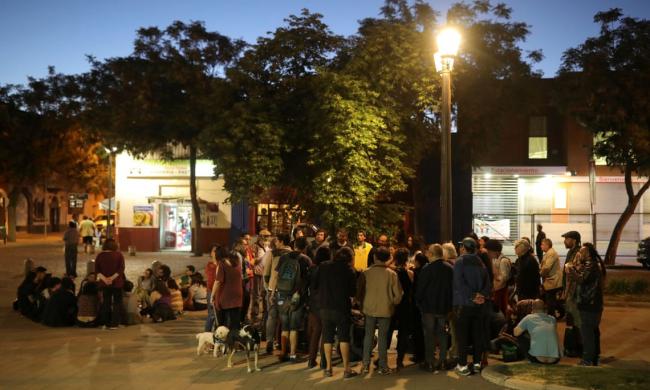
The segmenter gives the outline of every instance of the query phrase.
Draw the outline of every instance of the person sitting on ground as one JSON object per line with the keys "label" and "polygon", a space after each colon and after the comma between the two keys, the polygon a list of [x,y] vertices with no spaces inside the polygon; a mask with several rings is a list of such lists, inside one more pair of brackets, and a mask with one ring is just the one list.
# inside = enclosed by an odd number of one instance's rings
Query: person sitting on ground
{"label": "person sitting on ground", "polygon": [[188,296],[184,302],[183,309],[189,311],[199,311],[207,309],[208,296],[207,295],[207,287],[200,274],[193,274],[191,285],[188,291]]}
{"label": "person sitting on ground", "polygon": [[77,313],[77,303],[75,295],[75,285],[71,278],[65,277],[60,281],[60,286],[56,291],[52,293],[51,297],[46,304],[44,309],[42,321],[45,325],[52,327],[59,327],[72,326],[75,324]]}
{"label": "person sitting on ground", "polygon": [[147,268],[144,272],[143,275],[138,278],[135,294],[138,298],[143,308],[151,306],[150,295],[154,288],[156,280],[154,276],[154,272],[151,268]]}
{"label": "person sitting on ground", "polygon": [[61,278],[53,277],[49,274],[47,274],[44,281],[44,286],[45,288],[41,290],[41,296],[43,305],[51,298],[54,293],[60,289],[61,285]]}
{"label": "person sitting on ground", "polygon": [[174,279],[169,279],[167,282],[167,286],[170,291],[171,299],[171,307],[175,314],[182,314],[183,310],[183,298],[180,290],[178,285]]}
{"label": "person sitting on ground", "polygon": [[169,320],[175,320],[176,318],[171,307],[171,294],[164,281],[157,281],[156,286],[151,295],[152,308],[147,312],[151,317],[154,322],[161,322]]}
{"label": "person sitting on ground", "polygon": [[17,309],[23,315],[33,320],[38,321],[38,301],[47,270],[43,267],[38,266],[34,271],[29,272],[17,290],[17,299],[16,303]]}
{"label": "person sitting on ground", "polygon": [[87,275],[87,277],[82,281],[77,299],[78,312],[77,313],[77,325],[81,327],[94,327],[98,325],[99,305],[99,286],[96,279],[96,275],[94,272]]}
{"label": "person sitting on ground", "polygon": [[192,283],[192,277],[196,272],[195,267],[192,265],[187,265],[185,272],[179,279],[178,283],[179,289],[183,294],[183,296],[187,296],[187,291],[191,285]]}
{"label": "person sitting on ground", "polygon": [[124,312],[122,318],[122,325],[134,325],[142,322],[142,318],[140,314],[139,299],[137,295],[133,291],[133,282],[126,280],[123,287],[123,304]]}
{"label": "person sitting on ground", "polygon": [[535,299],[532,304],[532,313],[523,318],[519,324],[514,328],[514,335],[519,336],[525,332],[529,332],[531,341],[528,353],[528,358],[532,363],[549,364],[556,364],[560,359],[561,355],[556,321],[555,317],[548,315],[545,311],[545,306],[543,301],[539,299]]}

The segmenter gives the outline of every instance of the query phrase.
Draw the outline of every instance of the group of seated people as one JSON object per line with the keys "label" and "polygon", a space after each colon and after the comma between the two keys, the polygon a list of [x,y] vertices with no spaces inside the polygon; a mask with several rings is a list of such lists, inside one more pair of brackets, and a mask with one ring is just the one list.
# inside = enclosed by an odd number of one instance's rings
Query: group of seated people
{"label": "group of seated people", "polygon": [[[102,296],[96,273],[90,273],[83,279],[78,290],[73,279],[66,277],[60,278],[52,276],[44,267],[40,266],[29,271],[17,290],[17,297],[14,303],[14,309],[33,321],[54,327],[74,326],[85,327],[95,327],[105,325],[101,323],[100,314],[102,302]],[[154,266],[148,269],[138,278],[136,287],[131,281],[126,280],[122,292],[121,325],[131,325],[143,322],[145,318],[150,318],[154,322],[161,322],[174,319],[185,311],[202,310],[207,309],[207,294],[206,285],[201,274],[196,272],[193,266],[188,266],[184,274],[178,280],[171,277],[171,269],[166,265],[154,261]]]}

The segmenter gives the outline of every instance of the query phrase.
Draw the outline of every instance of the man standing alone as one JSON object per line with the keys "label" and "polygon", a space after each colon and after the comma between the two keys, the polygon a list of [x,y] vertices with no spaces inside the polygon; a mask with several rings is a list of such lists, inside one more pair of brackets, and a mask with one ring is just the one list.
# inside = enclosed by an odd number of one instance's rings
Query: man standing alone
{"label": "man standing alone", "polygon": [[82,242],[84,246],[84,253],[88,253],[92,254],[94,251],[93,238],[95,234],[96,227],[93,221],[88,217],[84,216],[82,221],[79,226],[79,233],[82,238]]}
{"label": "man standing alone", "polygon": [[535,242],[535,248],[537,257],[540,262],[544,254],[542,248],[542,242],[545,238],[546,240],[546,235],[541,224],[537,224],[537,234]]}

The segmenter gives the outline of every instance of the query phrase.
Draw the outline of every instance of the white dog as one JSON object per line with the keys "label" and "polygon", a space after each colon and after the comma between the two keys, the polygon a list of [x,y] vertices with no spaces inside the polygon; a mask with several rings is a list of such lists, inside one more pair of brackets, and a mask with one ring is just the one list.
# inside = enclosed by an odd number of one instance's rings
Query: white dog
{"label": "white dog", "polygon": [[198,340],[197,351],[197,356],[199,356],[204,352],[208,352],[212,347],[213,351],[213,356],[217,357],[220,352],[221,355],[225,354],[226,343],[226,339],[229,332],[228,328],[224,326],[219,326],[214,333],[210,332],[204,332],[196,334],[196,339]]}

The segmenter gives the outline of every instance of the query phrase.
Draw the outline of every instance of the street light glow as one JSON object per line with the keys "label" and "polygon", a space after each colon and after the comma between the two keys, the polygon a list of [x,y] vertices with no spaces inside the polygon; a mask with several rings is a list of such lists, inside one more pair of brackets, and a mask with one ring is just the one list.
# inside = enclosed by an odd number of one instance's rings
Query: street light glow
{"label": "street light glow", "polygon": [[451,57],[456,56],[458,52],[461,39],[460,33],[455,29],[450,27],[446,27],[439,32],[436,39],[438,47],[438,52],[441,57]]}

